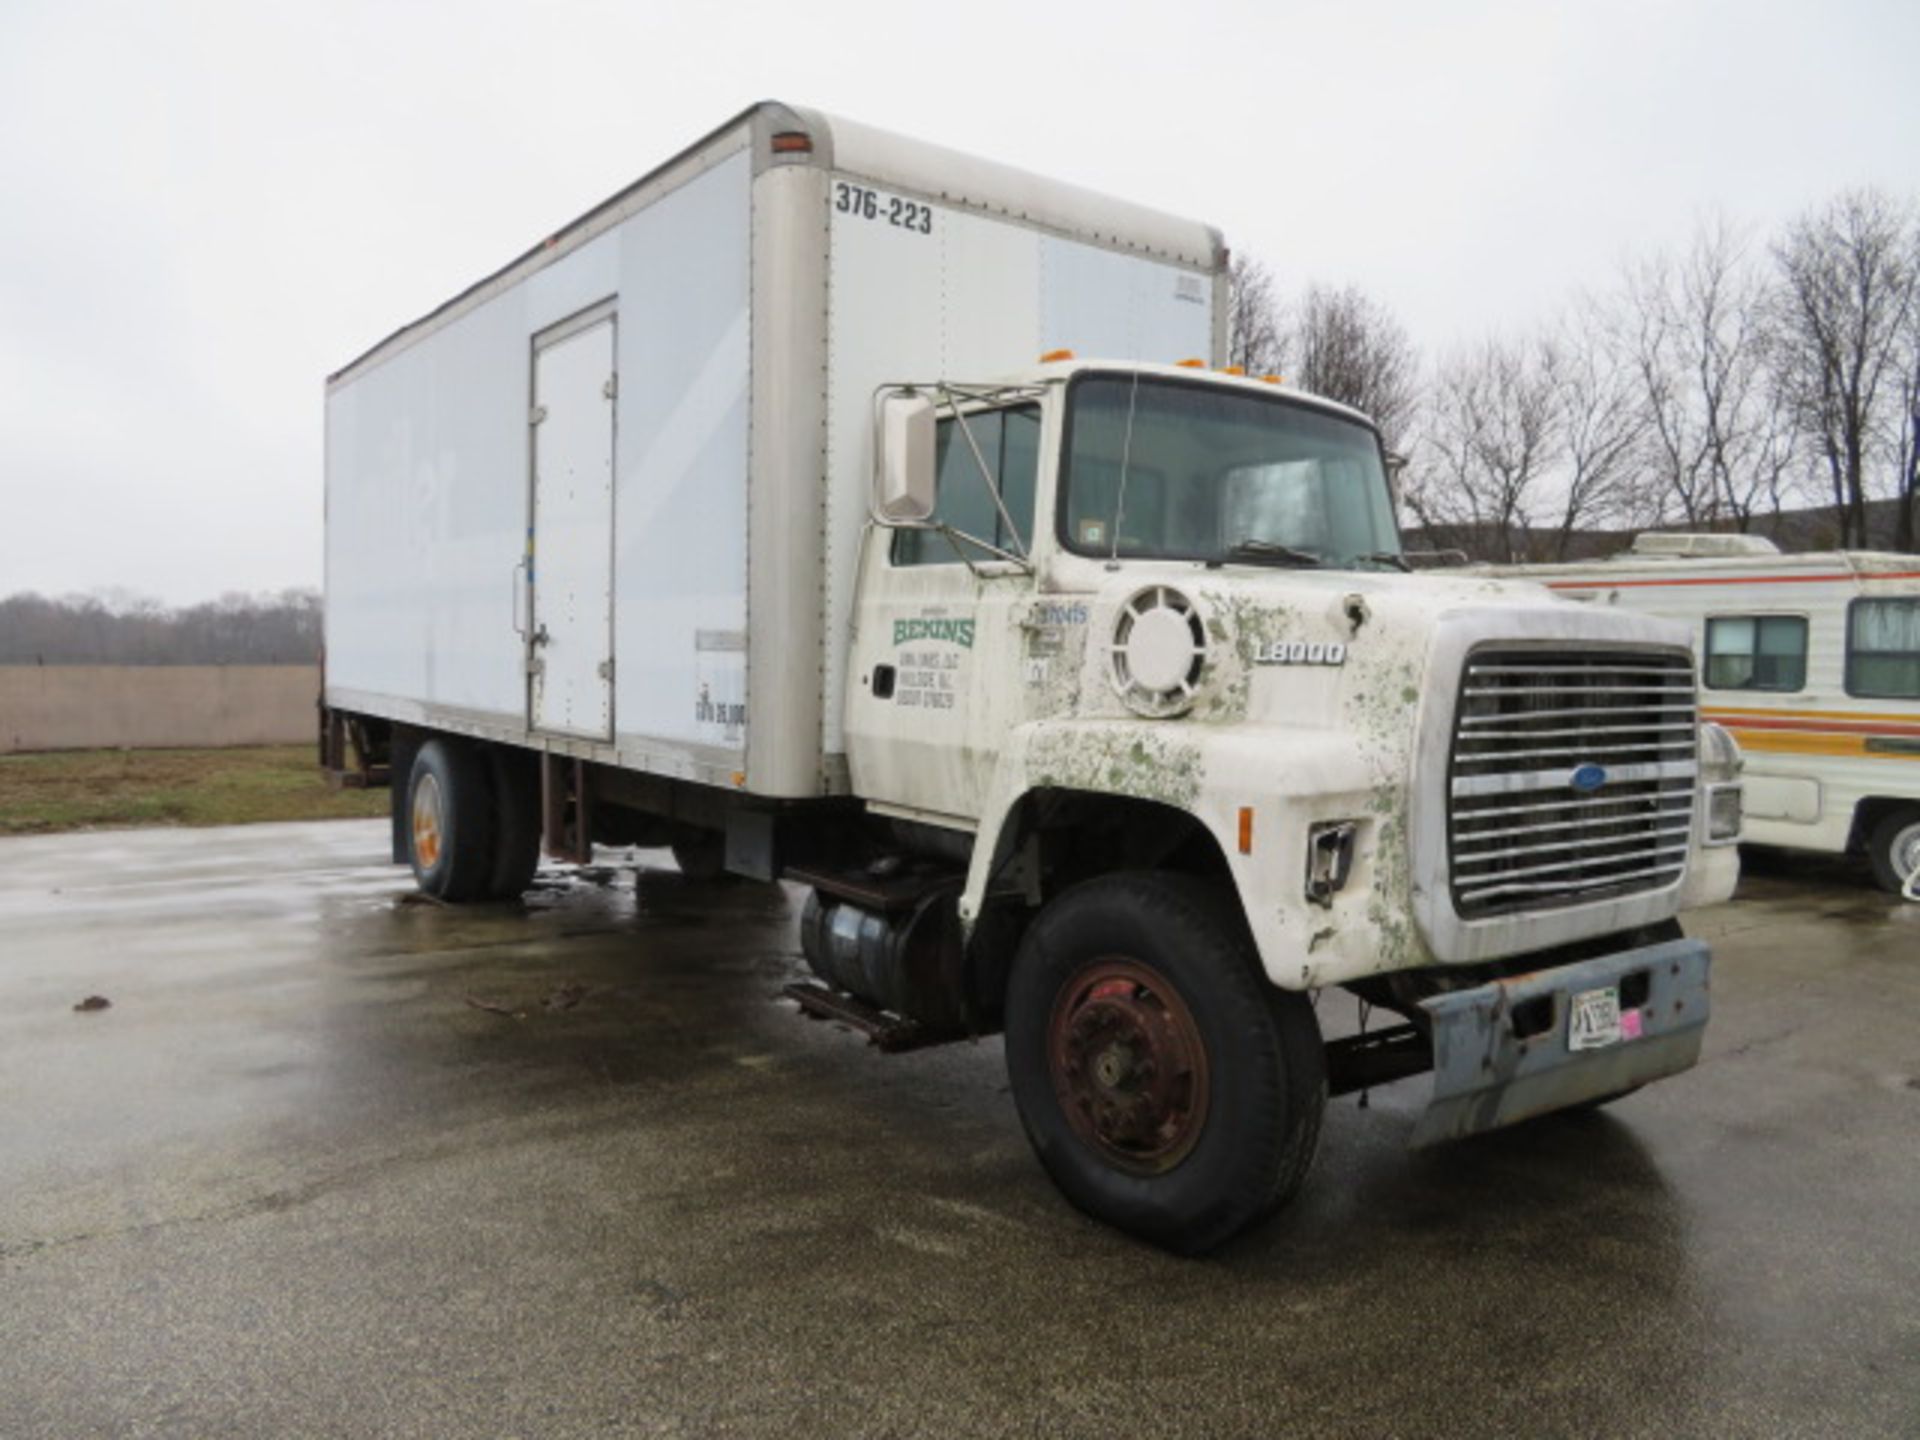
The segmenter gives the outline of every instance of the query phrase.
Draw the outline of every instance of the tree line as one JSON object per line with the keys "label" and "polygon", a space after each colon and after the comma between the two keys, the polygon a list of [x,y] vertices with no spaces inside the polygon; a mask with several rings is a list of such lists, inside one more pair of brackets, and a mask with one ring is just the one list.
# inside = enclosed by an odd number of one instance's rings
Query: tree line
{"label": "tree line", "polygon": [[316,663],[321,655],[321,595],[313,589],[289,589],[274,593],[250,594],[232,592],[206,603],[172,609],[155,600],[118,591],[53,598],[26,591],[0,599],[0,664],[124,664],[143,665]]}
{"label": "tree line", "polygon": [[1913,204],[1867,187],[1841,193],[1764,237],[1718,217],[1698,224],[1686,245],[1628,261],[1605,289],[1572,298],[1558,313],[1524,333],[1489,335],[1425,359],[1391,311],[1356,289],[1311,284],[1289,300],[1260,260],[1236,256],[1231,272],[1230,362],[1357,407],[1375,418],[1390,449],[1406,459],[1399,486],[1403,522],[1433,542],[1497,561],[1563,559],[1580,533],[1673,527],[1751,531],[1786,512],[1820,506],[1831,514],[1830,541],[1843,548],[1869,545],[1871,507],[1893,507],[1892,544],[1914,551],[1920,503],[1920,213]]}

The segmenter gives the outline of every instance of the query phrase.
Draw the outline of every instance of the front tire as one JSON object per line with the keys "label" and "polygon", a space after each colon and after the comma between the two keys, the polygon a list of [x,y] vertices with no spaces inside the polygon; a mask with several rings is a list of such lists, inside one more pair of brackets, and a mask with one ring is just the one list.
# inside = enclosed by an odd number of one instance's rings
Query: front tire
{"label": "front tire", "polygon": [[1873,828],[1868,839],[1868,851],[1876,883],[1884,890],[1897,895],[1903,894],[1908,880],[1920,866],[1920,809],[1908,808],[1893,811],[1883,816]]}
{"label": "front tire", "polygon": [[437,737],[420,746],[408,782],[408,833],[410,861],[421,892],[453,904],[487,897],[493,869],[493,799],[488,768],[482,756],[470,746]]}
{"label": "front tire", "polygon": [[1006,1008],[1006,1051],[1013,1095],[1026,1132],[1043,1166],[1070,1201],[1098,1219],[1179,1253],[1203,1253],[1271,1214],[1299,1189],[1314,1156],[1326,1093],[1323,1047],[1306,997],[1279,991],[1266,980],[1229,898],[1199,883],[1162,875],[1122,874],[1086,882],[1052,900],[1029,927],[1015,957]]}

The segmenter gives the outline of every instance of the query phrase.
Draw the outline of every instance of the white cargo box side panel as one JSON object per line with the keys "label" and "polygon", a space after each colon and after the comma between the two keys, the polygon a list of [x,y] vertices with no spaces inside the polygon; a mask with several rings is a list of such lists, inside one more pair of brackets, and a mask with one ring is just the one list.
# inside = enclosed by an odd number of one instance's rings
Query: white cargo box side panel
{"label": "white cargo box side panel", "polygon": [[[747,490],[750,354],[751,156],[743,150],[625,223],[620,232],[620,393],[615,514],[615,713],[622,759],[661,740],[696,751],[703,765],[743,769],[747,606]],[[677,770],[649,752],[646,768]]]}
{"label": "white cargo box side panel", "polygon": [[329,702],[399,718],[525,738],[528,715],[526,648],[515,617],[529,535],[532,357],[536,336],[584,311],[608,304],[617,319],[614,551],[615,722],[621,761],[706,777],[739,765],[744,659],[748,354],[749,153],[743,148],[603,233],[338,382],[327,397],[327,637]]}
{"label": "white cargo box side panel", "polygon": [[524,649],[514,627],[514,590],[527,524],[529,370],[527,297],[524,285],[491,301],[331,391],[327,407],[326,643],[328,691],[331,703],[371,707],[397,718],[423,719],[429,706],[458,710],[470,718],[513,724],[525,719]]}
{"label": "white cargo box side panel", "polygon": [[828,579],[823,740],[827,754],[843,753],[842,712],[858,548],[870,486],[872,396],[878,384],[896,381],[984,381],[1033,364],[1044,351],[1066,346],[1083,357],[1168,362],[1214,354],[1213,276],[1203,270],[1110,250],[1007,220],[927,202],[837,175],[831,185],[827,570]]}

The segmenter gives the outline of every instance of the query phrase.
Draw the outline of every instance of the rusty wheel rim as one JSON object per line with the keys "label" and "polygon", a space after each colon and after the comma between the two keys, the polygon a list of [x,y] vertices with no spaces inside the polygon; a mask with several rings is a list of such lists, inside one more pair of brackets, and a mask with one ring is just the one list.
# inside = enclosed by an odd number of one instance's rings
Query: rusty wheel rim
{"label": "rusty wheel rim", "polygon": [[1136,1174],[1158,1174],[1174,1168],[1191,1152],[1204,1126],[1208,1105],[1207,1050],[1190,1010],[1175,988],[1153,968],[1133,959],[1106,956],[1085,966],[1058,993],[1048,1027],[1048,1064],[1056,1096],[1075,1133],[1111,1163]]}
{"label": "rusty wheel rim", "polygon": [[411,828],[414,856],[424,870],[433,870],[441,854],[443,821],[440,790],[436,777],[426,773],[415,782],[411,799]]}

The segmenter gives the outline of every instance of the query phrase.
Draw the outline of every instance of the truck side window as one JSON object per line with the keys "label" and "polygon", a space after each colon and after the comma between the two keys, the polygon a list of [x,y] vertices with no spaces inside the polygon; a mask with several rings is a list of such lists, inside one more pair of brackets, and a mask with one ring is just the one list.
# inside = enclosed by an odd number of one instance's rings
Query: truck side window
{"label": "truck side window", "polygon": [[1873,698],[1920,699],[1920,597],[1892,599],[1861,599],[1854,601],[1849,612],[1846,687],[1850,695]]}
{"label": "truck side window", "polygon": [[1708,621],[1704,683],[1711,689],[1795,692],[1805,688],[1808,638],[1808,620],[1797,616],[1712,617]]}
{"label": "truck side window", "polygon": [[962,562],[955,540],[976,559],[993,560],[992,552],[980,546],[967,546],[968,536],[1012,553],[1030,545],[1039,459],[1040,408],[1030,405],[966,415],[968,429],[991,473],[1002,504],[1019,529],[1017,545],[987,491],[978,461],[952,416],[939,420],[936,437],[937,499],[933,520],[957,531],[953,540],[933,529],[896,529],[890,559],[899,566]]}

